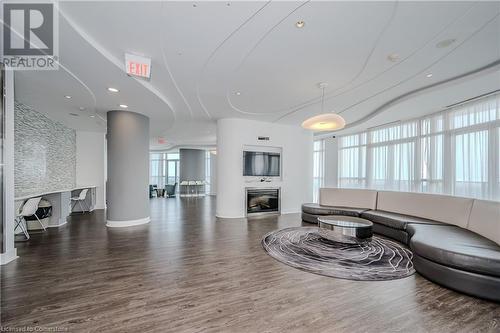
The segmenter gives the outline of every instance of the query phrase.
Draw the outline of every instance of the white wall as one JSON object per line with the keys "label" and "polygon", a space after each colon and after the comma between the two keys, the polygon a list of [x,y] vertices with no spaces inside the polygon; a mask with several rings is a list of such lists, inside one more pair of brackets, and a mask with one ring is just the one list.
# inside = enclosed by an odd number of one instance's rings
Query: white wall
{"label": "white wall", "polygon": [[93,185],[97,186],[96,191],[96,209],[105,209],[105,172],[106,168],[105,147],[105,133],[94,132],[76,131],[76,185]]}
{"label": "white wall", "polygon": [[[281,187],[281,207],[282,213],[300,212],[301,204],[312,200],[312,161],[313,139],[312,133],[297,126],[280,125],[271,123],[240,119],[221,119],[217,123],[217,216],[230,218],[245,217],[245,187]],[[275,180],[269,183],[253,182],[247,182],[248,178],[243,177],[243,149],[245,145],[276,147],[282,148],[282,175],[281,180]],[[270,136],[270,141],[258,141],[257,136]]]}
{"label": "white wall", "polygon": [[325,170],[324,187],[338,187],[338,138],[325,138]]}
{"label": "white wall", "polygon": [[5,128],[4,155],[4,185],[5,189],[3,206],[4,205],[2,220],[3,226],[3,248],[0,257],[0,264],[5,264],[17,258],[17,251],[14,245],[14,218],[15,214],[14,210],[14,72],[11,70],[5,70],[5,103],[4,107],[5,115]]}

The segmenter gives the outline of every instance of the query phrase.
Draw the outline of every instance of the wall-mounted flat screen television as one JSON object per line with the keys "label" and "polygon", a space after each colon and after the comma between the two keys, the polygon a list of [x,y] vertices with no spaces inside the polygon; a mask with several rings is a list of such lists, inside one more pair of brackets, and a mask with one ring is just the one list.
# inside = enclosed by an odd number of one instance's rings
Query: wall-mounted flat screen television
{"label": "wall-mounted flat screen television", "polygon": [[280,153],[248,151],[243,151],[243,160],[244,164],[243,173],[244,176],[255,176],[276,177],[280,177],[280,160],[281,158]]}

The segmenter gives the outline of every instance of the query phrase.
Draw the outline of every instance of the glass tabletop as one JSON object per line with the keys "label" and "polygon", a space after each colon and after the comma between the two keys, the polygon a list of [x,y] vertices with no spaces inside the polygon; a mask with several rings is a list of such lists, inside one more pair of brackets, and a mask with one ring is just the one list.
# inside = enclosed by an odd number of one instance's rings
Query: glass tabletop
{"label": "glass tabletop", "polygon": [[355,217],[336,215],[334,216],[326,216],[318,217],[318,222],[340,227],[351,228],[361,228],[370,227],[374,224],[370,221],[365,219]]}

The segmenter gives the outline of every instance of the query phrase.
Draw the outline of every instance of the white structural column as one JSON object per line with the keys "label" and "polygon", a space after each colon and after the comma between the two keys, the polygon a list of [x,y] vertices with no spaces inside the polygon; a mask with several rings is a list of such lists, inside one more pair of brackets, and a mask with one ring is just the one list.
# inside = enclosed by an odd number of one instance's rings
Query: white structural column
{"label": "white structural column", "polygon": [[137,113],[126,111],[108,111],[107,116],[107,187],[106,191],[107,197],[107,227],[125,227],[148,223],[150,219],[150,214],[148,190],[149,176],[149,118]]}
{"label": "white structural column", "polygon": [[[206,151],[198,149],[186,149],[182,148],[184,149],[179,149],[180,167],[179,173],[180,183],[192,181],[204,181],[206,176],[205,173],[205,157]],[[197,185],[187,186],[183,185],[180,189],[180,194],[188,194],[188,192],[193,191],[197,193],[201,191],[204,193],[204,189]]]}
{"label": "white structural column", "polygon": [[324,139],[325,141],[325,173],[324,186],[327,187],[334,187],[334,188],[338,187],[338,139],[334,137],[329,137]]}
{"label": "white structural column", "polygon": [[[311,202],[312,196],[313,133],[298,126],[281,125],[272,123],[240,119],[220,119],[217,123],[217,168],[216,183],[217,193],[216,200],[217,204],[216,215],[222,218],[240,218],[246,216],[245,205],[245,187],[268,187],[281,189],[281,214],[300,212],[302,203]],[[281,151],[281,176],[264,182],[260,181],[262,177],[243,177],[243,151],[250,148],[264,151],[277,150]],[[263,136],[268,140],[259,140]]]}
{"label": "white structural column", "polygon": [[4,167],[3,178],[4,188],[2,216],[2,244],[0,258],[0,264],[5,264],[17,258],[16,248],[14,246],[14,220],[15,216],[14,207],[14,72],[11,70],[5,70],[5,76],[4,80],[5,88],[5,105],[3,105],[5,114],[3,153],[3,158]]}
{"label": "white structural column", "polygon": [[237,122],[231,119],[222,119],[217,122],[217,180],[216,213],[217,217],[230,218],[236,218],[245,216],[244,209],[245,205],[244,200],[244,185],[242,173],[243,143],[236,139],[239,137],[239,126],[234,126],[233,122],[237,124]]}

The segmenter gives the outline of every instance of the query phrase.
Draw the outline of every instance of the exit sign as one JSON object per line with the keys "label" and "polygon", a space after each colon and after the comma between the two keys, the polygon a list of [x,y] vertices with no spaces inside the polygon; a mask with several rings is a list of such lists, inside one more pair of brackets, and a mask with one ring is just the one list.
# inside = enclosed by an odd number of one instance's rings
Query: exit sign
{"label": "exit sign", "polygon": [[151,74],[151,59],[144,57],[125,53],[125,68],[128,75],[140,77],[149,79]]}

